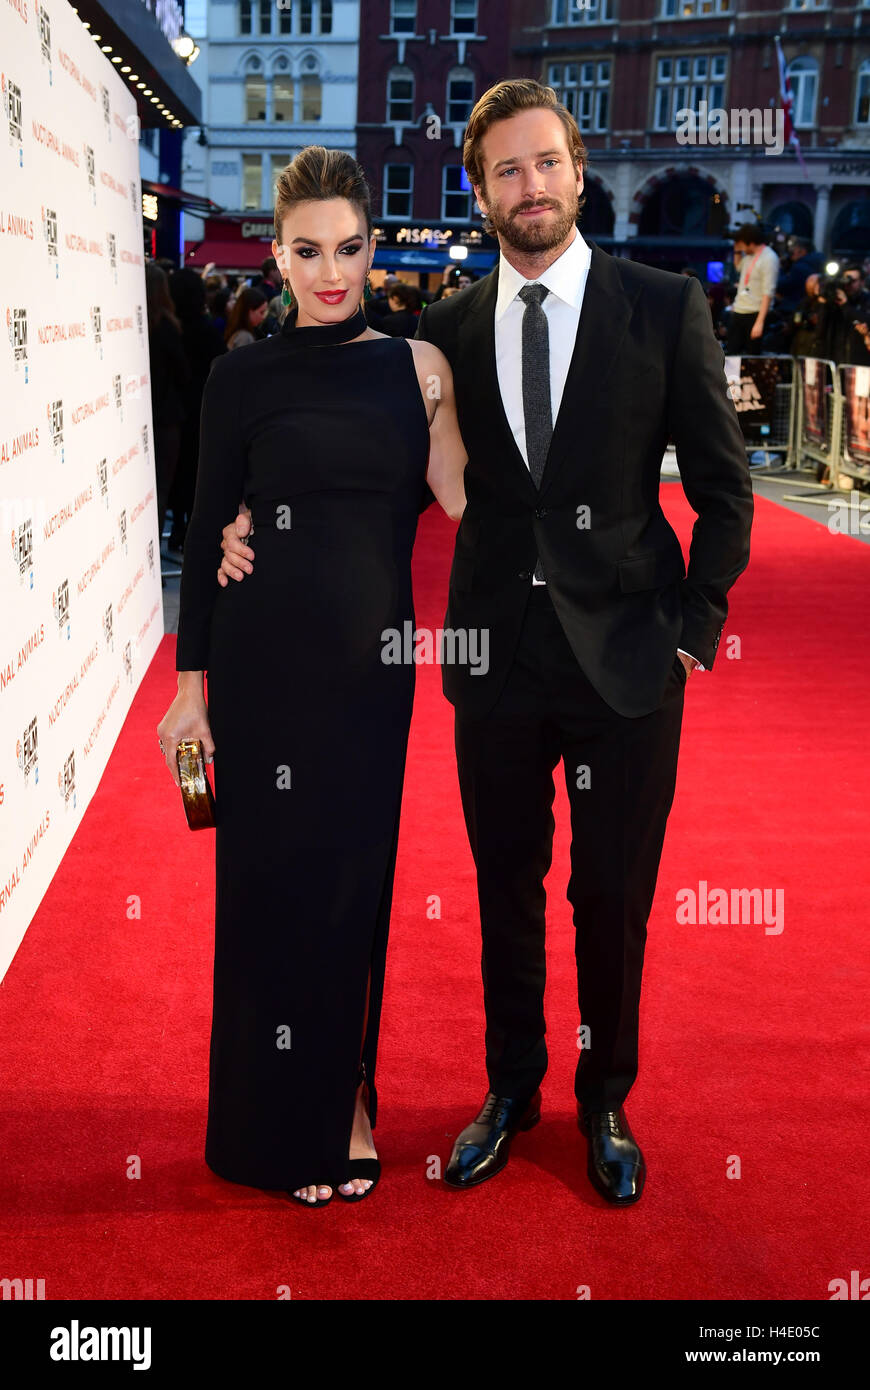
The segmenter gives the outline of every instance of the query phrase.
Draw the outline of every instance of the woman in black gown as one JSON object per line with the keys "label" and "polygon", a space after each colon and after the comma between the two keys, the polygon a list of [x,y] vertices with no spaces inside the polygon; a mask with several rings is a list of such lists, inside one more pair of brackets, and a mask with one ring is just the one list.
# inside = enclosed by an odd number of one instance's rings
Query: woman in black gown
{"label": "woman in black gown", "polygon": [[[248,1185],[286,1190],[307,1204],[324,1204],[336,1189],[350,1201],[364,1196],[379,1174],[370,1133],[377,1117],[376,1060],[399,815],[416,668],[382,660],[389,631],[414,621],[410,571],[411,551],[427,482],[450,516],[462,514],[465,452],[458,432],[449,363],[432,344],[385,336],[368,327],[359,305],[374,252],[369,197],[361,169],[349,155],[314,145],[297,156],[279,178],[274,251],[295,304],[278,334],[216,360],[204,391],[196,497],[184,549],[177,651],[179,693],[157,730],[176,782],[175,749],[181,738],[201,738],[214,770],[217,807],[215,949],[206,1162],[219,1176]],[[243,496],[252,512],[256,571],[244,585],[217,586],[222,526]]]}

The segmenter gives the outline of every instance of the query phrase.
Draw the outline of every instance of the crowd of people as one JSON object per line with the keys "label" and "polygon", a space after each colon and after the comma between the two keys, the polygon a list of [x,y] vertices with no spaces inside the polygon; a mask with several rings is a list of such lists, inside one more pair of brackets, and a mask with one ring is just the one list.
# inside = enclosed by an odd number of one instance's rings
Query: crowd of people
{"label": "crowd of people", "polygon": [[[870,365],[870,292],[867,288],[870,258],[863,262],[835,263],[836,269],[830,274],[823,254],[805,237],[789,236],[779,252],[768,243],[763,227],[749,223],[735,231],[732,277],[706,287],[716,333],[728,355],[788,354],[829,359],[839,365]],[[687,267],[685,274],[696,273]]]}

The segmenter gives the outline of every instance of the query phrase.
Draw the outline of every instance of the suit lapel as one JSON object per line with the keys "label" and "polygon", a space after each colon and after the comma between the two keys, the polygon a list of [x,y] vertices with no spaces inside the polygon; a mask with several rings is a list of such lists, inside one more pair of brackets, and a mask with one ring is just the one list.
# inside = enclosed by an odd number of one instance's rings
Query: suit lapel
{"label": "suit lapel", "polygon": [[613,258],[600,250],[595,243],[590,243],[592,254],[573,352],[541,482],[541,496],[551,486],[560,467],[582,437],[582,404],[597,400],[605,389],[630,319],[636,297],[626,293]]}
{"label": "suit lapel", "polygon": [[495,351],[494,315],[498,291],[498,263],[495,269],[487,276],[458,329],[457,361],[454,371],[458,400],[465,396],[469,408],[461,413],[460,422],[466,434],[465,420],[471,419],[473,428],[479,428],[484,437],[480,440],[485,452],[494,454],[506,461],[506,478],[528,499],[534,499],[538,494],[505,413],[498,380]]}

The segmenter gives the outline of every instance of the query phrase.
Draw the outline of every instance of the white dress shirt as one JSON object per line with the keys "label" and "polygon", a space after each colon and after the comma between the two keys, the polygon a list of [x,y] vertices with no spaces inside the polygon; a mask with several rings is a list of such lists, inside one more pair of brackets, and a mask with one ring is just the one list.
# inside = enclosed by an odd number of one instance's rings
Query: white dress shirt
{"label": "white dress shirt", "polygon": [[[535,280],[530,281],[512,266],[502,252],[500,256],[494,327],[496,364],[499,388],[506,417],[522,456],[528,468],[522,386],[522,323],[526,305],[519,297],[519,291],[528,284],[537,283],[546,286],[549,292],[541,306],[548,322],[551,404],[551,417],[554,430],[574,349],[591,258],[591,249],[575,226],[575,236],[564,252]],[[540,585],[546,582],[533,577],[533,584]]]}
{"label": "white dress shirt", "polygon": [[[548,322],[552,422],[555,426],[578,330],[580,314],[592,251],[576,227],[574,239],[562,254],[535,281],[529,281],[512,266],[502,252],[499,262],[498,292],[495,311],[495,347],[498,382],[507,420],[527,467],[528,462],[522,388],[522,323],[526,305],[519,297],[519,291],[529,283],[541,283],[550,291],[541,305]],[[534,578],[534,585],[546,582]]]}

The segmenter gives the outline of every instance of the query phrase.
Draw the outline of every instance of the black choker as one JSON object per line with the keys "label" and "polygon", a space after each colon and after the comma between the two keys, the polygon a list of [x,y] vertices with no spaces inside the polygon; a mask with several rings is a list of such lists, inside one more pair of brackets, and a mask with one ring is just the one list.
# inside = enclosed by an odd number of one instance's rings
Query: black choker
{"label": "black choker", "polygon": [[302,346],[314,346],[344,343],[359,337],[366,331],[368,324],[362,307],[358,307],[354,314],[348,318],[335,323],[298,328],[297,324],[298,314],[298,304],[287,313],[281,325],[281,332],[286,342]]}

